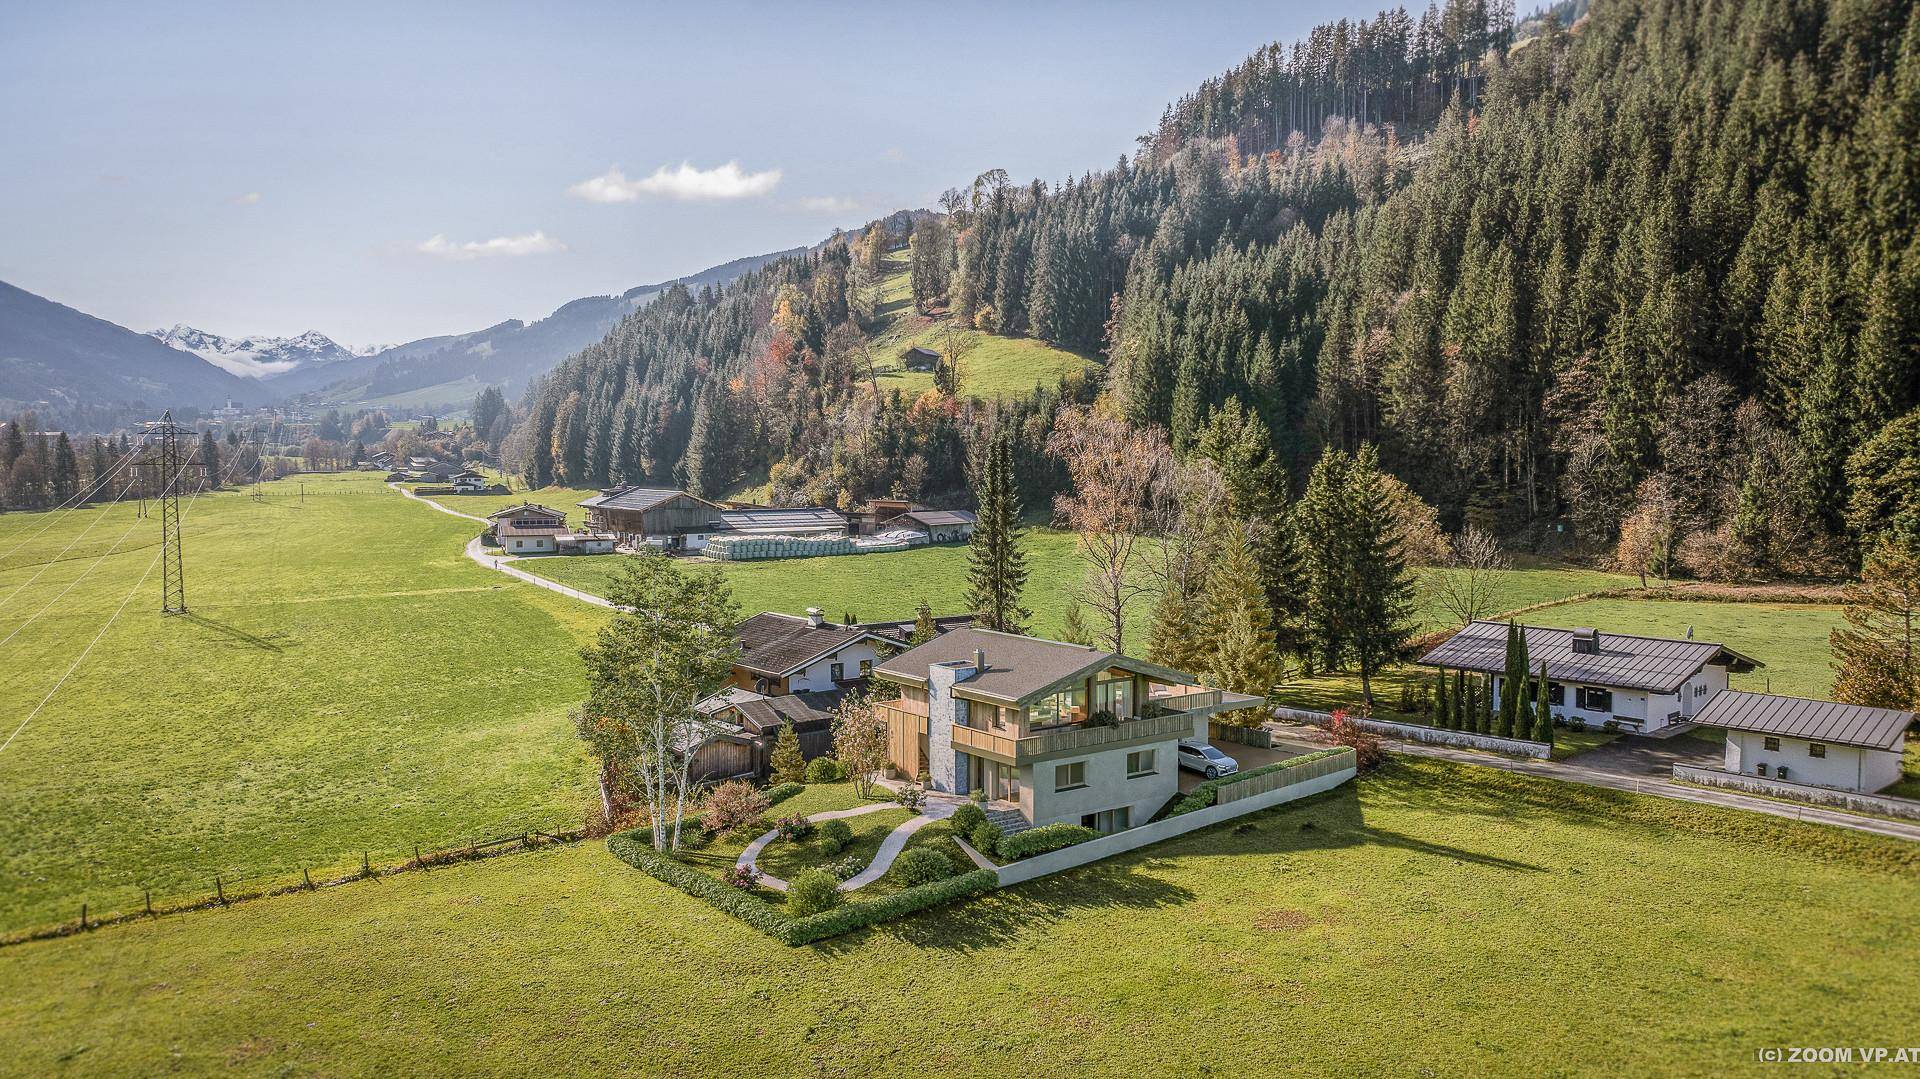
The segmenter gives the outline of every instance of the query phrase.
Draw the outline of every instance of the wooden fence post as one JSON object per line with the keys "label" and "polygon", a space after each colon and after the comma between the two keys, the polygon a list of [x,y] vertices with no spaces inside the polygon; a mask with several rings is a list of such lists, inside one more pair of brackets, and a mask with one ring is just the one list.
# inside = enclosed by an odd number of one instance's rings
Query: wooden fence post
{"label": "wooden fence post", "polygon": [[217,898],[220,905],[225,906],[227,901],[225,900],[222,882],[220,877],[216,876],[215,881]]}
{"label": "wooden fence post", "polygon": [[154,913],[151,901],[151,893],[150,889],[143,889],[146,914],[150,917],[154,917]]}
{"label": "wooden fence post", "polygon": [[370,867],[369,854],[363,850],[363,877],[368,877],[372,876],[372,871]]}
{"label": "wooden fence post", "polygon": [[303,866],[302,871],[305,887],[310,891],[314,890],[314,885],[311,880],[309,872],[307,868]]}
{"label": "wooden fence post", "polygon": [[83,931],[88,928],[88,904],[83,902],[80,917],[80,927]]}

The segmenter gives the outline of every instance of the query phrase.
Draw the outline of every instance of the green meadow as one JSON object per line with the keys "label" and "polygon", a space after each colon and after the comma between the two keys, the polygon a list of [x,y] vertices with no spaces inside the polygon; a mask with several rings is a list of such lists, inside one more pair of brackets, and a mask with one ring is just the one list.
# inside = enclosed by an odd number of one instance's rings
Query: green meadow
{"label": "green meadow", "polygon": [[242,492],[207,493],[188,507],[184,530],[189,615],[161,616],[159,572],[135,587],[157,550],[159,522],[125,506],[0,517],[0,639],[0,740],[14,734],[0,761],[0,933],[78,916],[82,902],[95,914],[138,907],[148,889],[158,901],[213,893],[214,882],[283,880],[410,856],[413,849],[579,824],[593,788],[590,767],[572,735],[565,711],[584,691],[577,649],[600,623],[603,612],[483,570],[461,556],[474,525],[401,499],[370,473],[292,478]]}
{"label": "green meadow", "polygon": [[406,1069],[484,1074],[541,1072],[1137,1075],[1210,1072],[1723,1075],[1754,1070],[1758,1050],[1784,1045],[1907,1045],[1920,1018],[1920,871],[1912,845],[1770,818],[1428,761],[1398,763],[1353,785],[1074,871],[803,949],[787,947],[585,843],[177,916],[9,949],[0,960],[0,1047],[21,1074],[145,1075],[164,1071],[359,1075]]}

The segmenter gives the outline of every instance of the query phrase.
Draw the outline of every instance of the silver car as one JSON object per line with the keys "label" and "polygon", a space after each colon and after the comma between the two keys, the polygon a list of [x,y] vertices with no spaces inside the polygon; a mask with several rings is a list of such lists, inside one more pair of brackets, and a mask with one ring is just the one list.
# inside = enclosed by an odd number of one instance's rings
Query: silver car
{"label": "silver car", "polygon": [[1237,773],[1240,769],[1236,761],[1208,743],[1188,740],[1178,742],[1177,758],[1179,767],[1202,773],[1208,780]]}

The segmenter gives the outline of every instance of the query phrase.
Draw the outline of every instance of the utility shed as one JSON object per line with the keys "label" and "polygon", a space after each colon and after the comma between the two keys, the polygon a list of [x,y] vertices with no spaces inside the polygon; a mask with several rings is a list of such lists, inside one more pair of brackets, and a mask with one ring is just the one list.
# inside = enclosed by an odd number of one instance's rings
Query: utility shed
{"label": "utility shed", "polygon": [[1724,767],[1727,772],[1863,793],[1877,791],[1901,779],[1906,733],[1916,718],[1913,712],[1778,695],[1728,690],[1717,694],[1697,716],[1699,724],[1723,728],[1727,731]]}

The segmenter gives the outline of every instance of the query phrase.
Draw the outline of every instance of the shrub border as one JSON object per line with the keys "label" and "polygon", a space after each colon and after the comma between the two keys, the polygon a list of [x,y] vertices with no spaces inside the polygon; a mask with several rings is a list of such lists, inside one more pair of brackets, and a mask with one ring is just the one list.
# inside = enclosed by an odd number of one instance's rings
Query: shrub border
{"label": "shrub border", "polygon": [[989,870],[976,870],[874,899],[848,902],[829,910],[793,919],[777,906],[651,849],[651,829],[641,828],[608,837],[609,852],[626,863],[788,945],[797,946],[839,936],[864,927],[891,921],[938,905],[994,890],[999,883],[997,874]]}
{"label": "shrub border", "polygon": [[997,845],[997,853],[1003,861],[1011,862],[1061,849],[1097,838],[1100,833],[1081,825],[1062,822],[1056,822],[1004,835]]}

